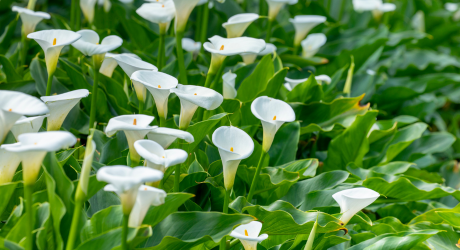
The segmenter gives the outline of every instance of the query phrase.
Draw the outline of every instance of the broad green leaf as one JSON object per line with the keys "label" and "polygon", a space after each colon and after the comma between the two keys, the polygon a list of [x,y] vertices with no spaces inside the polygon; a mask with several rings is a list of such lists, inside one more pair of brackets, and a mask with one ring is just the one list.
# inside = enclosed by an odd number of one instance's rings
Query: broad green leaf
{"label": "broad green leaf", "polygon": [[22,81],[23,79],[16,71],[13,66],[9,59],[2,55],[0,55],[0,63],[2,66],[2,70],[5,72],[8,84],[9,83],[18,81]]}
{"label": "broad green leaf", "polygon": [[253,100],[257,97],[259,93],[263,92],[267,87],[267,85],[274,74],[274,67],[272,61],[270,53],[269,55],[264,56],[257,66],[253,73],[243,81],[238,89],[237,95],[236,99],[238,99],[243,102],[249,102]]}
{"label": "broad green leaf", "polygon": [[222,113],[213,116],[208,119],[201,122],[196,123],[190,126],[187,130],[187,132],[191,133],[194,137],[194,142],[190,144],[183,145],[183,149],[190,153],[192,152],[205,137],[207,135],[211,132],[212,132],[214,127],[223,119],[228,115],[226,113]]}
{"label": "broad green leaf", "polygon": [[270,156],[270,166],[276,166],[291,162],[295,160],[299,141],[300,131],[300,126],[299,122],[292,122],[281,127],[277,132],[274,139],[271,147],[268,153]]}
{"label": "broad green leaf", "polygon": [[322,85],[317,83],[316,78],[315,80],[315,75],[311,74],[309,78],[304,82],[294,87],[294,89],[288,93],[287,97],[287,101],[292,102],[298,102],[307,104],[309,103],[321,101],[323,96],[323,92]]}

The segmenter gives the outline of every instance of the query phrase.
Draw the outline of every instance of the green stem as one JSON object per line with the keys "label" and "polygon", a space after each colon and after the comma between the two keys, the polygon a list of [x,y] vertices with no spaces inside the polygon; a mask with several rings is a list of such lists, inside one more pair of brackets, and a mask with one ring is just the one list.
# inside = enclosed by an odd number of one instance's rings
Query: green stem
{"label": "green stem", "polygon": [[166,127],[166,118],[165,120],[164,116],[160,115],[159,117],[160,123],[160,127]]}
{"label": "green stem", "polygon": [[139,114],[143,114],[144,110],[144,101],[143,100],[139,100]]}
{"label": "green stem", "polygon": [[121,244],[121,249],[124,250],[128,250],[127,238],[128,236],[128,230],[129,214],[124,214],[123,217],[122,233]]}
{"label": "green stem", "polygon": [[20,63],[21,69],[25,69],[22,66],[24,66],[26,62],[27,56],[28,46],[28,42],[25,34],[23,33],[22,32],[21,43],[21,48],[22,48],[21,52],[21,56]]}
{"label": "green stem", "polygon": [[202,23],[203,17],[202,19],[203,13],[204,5],[197,7],[197,17],[195,31],[195,41],[199,41],[201,36],[201,29]]}
{"label": "green stem", "polygon": [[180,74],[179,76],[180,78],[180,83],[184,85],[186,85],[188,84],[187,77],[187,72],[185,67],[183,50],[182,48],[182,44],[183,32],[176,31],[176,43],[177,57]]}
{"label": "green stem", "polygon": [[74,248],[75,241],[78,235],[78,228],[80,217],[81,212],[83,207],[83,201],[79,199],[75,199],[75,205],[73,215],[71,227],[67,243],[66,250],[73,250]]}
{"label": "green stem", "polygon": [[73,0],[76,2],[75,15],[75,31],[76,31],[80,30],[81,26],[81,13],[80,4],[80,0]]}
{"label": "green stem", "polygon": [[265,154],[265,153],[262,149],[261,154],[256,171],[255,175],[254,175],[252,183],[250,189],[247,199],[248,202],[251,202],[255,191],[259,175],[260,175],[261,170]]}
{"label": "green stem", "polygon": [[298,55],[299,45],[294,45],[294,48],[293,55]]}
{"label": "green stem", "polygon": [[[227,214],[228,212],[229,198],[231,190],[230,188],[230,190],[226,190],[225,194],[223,210],[223,213]],[[226,240],[226,236],[225,236],[221,239],[220,246],[220,250],[226,250],[227,248]]]}
{"label": "green stem", "polygon": [[24,195],[26,210],[26,217],[25,217],[27,221],[26,226],[26,235],[25,250],[32,250],[33,248],[33,234],[34,224],[33,205],[32,207],[33,201],[32,195],[33,191],[33,185],[24,185]]}
{"label": "green stem", "polygon": [[158,66],[158,70],[161,71],[161,70],[164,66],[165,56],[165,38],[166,34],[164,33],[160,33],[160,37],[159,48],[158,60],[157,64]]}
{"label": "green stem", "polygon": [[268,21],[267,28],[267,32],[265,41],[268,43],[269,42],[270,42],[271,37],[271,33],[273,22],[274,21],[269,19]]}
{"label": "green stem", "polygon": [[[174,178],[175,176],[174,185],[174,192],[180,192],[180,184],[181,166],[183,164],[177,164],[175,168]],[[179,150],[180,148],[181,150],[183,146],[180,142],[178,145]]]}
{"label": "green stem", "polygon": [[27,8],[30,10],[33,10],[34,11],[36,3],[36,0],[29,0]]}
{"label": "green stem", "polygon": [[223,73],[225,66],[226,60],[224,60],[220,66],[218,71],[217,72],[217,73],[213,82],[210,87],[210,88],[215,90],[217,85],[222,78]]}
{"label": "green stem", "polygon": [[[201,22],[201,26],[200,33],[201,33],[200,40],[201,44],[204,44],[206,41],[207,36],[207,32],[209,16],[209,8],[207,3],[203,5],[203,13]],[[204,53],[204,47],[202,45],[201,49],[201,52]]]}
{"label": "green stem", "polygon": [[46,96],[50,96],[51,95],[52,81],[54,73],[53,71],[52,73],[50,73],[48,74],[47,87],[46,92]]}
{"label": "green stem", "polygon": [[92,98],[90,115],[90,119],[89,128],[95,128],[96,116],[97,103],[98,89],[99,82],[98,81],[99,75],[99,71],[97,65],[97,63],[94,56],[93,58],[93,63],[94,77],[92,94]]}
{"label": "green stem", "polygon": [[208,72],[206,79],[205,86],[206,88],[210,88],[211,85],[216,75],[216,73],[212,72]]}

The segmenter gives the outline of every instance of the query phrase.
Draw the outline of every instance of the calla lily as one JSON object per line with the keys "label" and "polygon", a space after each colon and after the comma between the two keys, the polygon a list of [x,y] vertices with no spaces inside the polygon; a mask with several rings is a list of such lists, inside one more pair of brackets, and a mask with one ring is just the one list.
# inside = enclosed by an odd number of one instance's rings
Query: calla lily
{"label": "calla lily", "polygon": [[100,43],[99,35],[95,31],[91,30],[81,30],[76,33],[81,35],[81,38],[72,44],[72,46],[79,50],[83,54],[86,56],[101,55],[105,56],[105,53],[116,49],[122,45],[123,41],[119,36],[113,35],[105,37]]}
{"label": "calla lily", "polygon": [[204,49],[213,54],[211,64],[209,71],[212,72],[217,72],[222,63],[224,59],[228,56],[236,55],[246,53],[252,53],[257,54],[264,50],[266,45],[265,40],[246,37],[230,38],[223,38],[219,36],[214,36],[208,40],[211,41],[204,44]]}
{"label": "calla lily", "polygon": [[7,151],[4,147],[8,145],[3,145],[0,149],[0,185],[10,182],[13,180],[15,173],[19,165],[21,160],[20,160],[19,156],[12,152]]}
{"label": "calla lily", "polygon": [[460,12],[459,5],[458,3],[454,3],[448,2],[450,3],[446,3],[444,6],[447,11],[455,13],[453,15],[453,19],[454,21],[458,21],[460,18]]}
{"label": "calla lily", "polygon": [[270,149],[275,135],[279,128],[286,122],[291,122],[295,120],[295,114],[291,106],[283,101],[264,96],[262,96],[254,100],[251,106],[251,111],[257,118],[261,120],[263,128],[263,143],[262,148],[266,153]]}
{"label": "calla lily", "polygon": [[187,52],[191,52],[195,54],[199,52],[201,49],[201,42],[196,42],[193,40],[189,38],[184,38],[183,37],[182,42],[183,49],[187,51]]}
{"label": "calla lily", "polygon": [[176,129],[174,129],[163,127],[154,127],[147,135],[148,139],[156,142],[161,145],[164,149],[167,149],[177,138],[185,140],[188,143],[193,143],[194,139],[193,135],[188,132]]}
{"label": "calla lily", "polygon": [[374,202],[380,195],[380,194],[371,189],[365,188],[354,188],[352,189],[344,190],[336,193],[332,195],[332,196],[340,206],[342,215],[340,219],[345,225],[349,222],[354,215],[361,210]]}
{"label": "calla lily", "polygon": [[160,27],[160,32],[166,32],[169,28],[171,20],[174,19],[176,12],[175,7],[173,1],[165,1],[161,3],[158,2],[154,3],[144,3],[141,7],[136,10],[136,13],[145,19],[153,23],[157,23]]}
{"label": "calla lily", "polygon": [[252,138],[245,132],[239,128],[233,127],[222,126],[215,130],[212,136],[212,140],[214,144],[218,149],[222,160],[223,167],[224,185],[226,190],[230,190],[233,186],[235,177],[239,163],[244,159],[248,158],[253,152],[254,148],[254,144]]}
{"label": "calla lily", "polygon": [[75,32],[67,30],[45,30],[32,33],[26,36],[30,39],[34,39],[41,47],[44,51],[48,74],[50,75],[55,72],[60,53],[63,47],[71,44],[81,38],[81,35]]}
{"label": "calla lily", "polygon": [[155,101],[157,108],[159,116],[163,119],[167,119],[168,105],[168,100],[171,90],[178,85],[178,80],[174,77],[164,73],[160,72],[149,71],[141,70],[136,72],[132,74],[131,79],[135,85],[138,84],[142,85],[149,90],[153,97]]}
{"label": "calla lily", "polygon": [[97,1],[98,0],[80,0],[80,6],[84,16],[85,16],[86,20],[91,24],[93,23],[95,10],[95,5]]}
{"label": "calla lily", "polygon": [[38,132],[42,125],[45,117],[49,117],[49,114],[45,115],[32,117],[27,117],[23,116],[17,121],[16,122],[11,129],[11,131],[15,138],[17,142],[18,140],[19,135],[26,133],[34,133]]}
{"label": "calla lily", "polygon": [[147,167],[148,167],[162,171],[164,173],[167,168],[185,162],[187,158],[187,152],[181,149],[171,149],[165,150],[161,145],[154,141],[148,140],[139,140],[135,142],[134,146],[136,150],[147,162]]}
{"label": "calla lily", "polygon": [[238,14],[233,16],[229,18],[227,22],[222,25],[226,30],[227,32],[227,37],[230,38],[234,38],[242,36],[244,32],[251,23],[259,18],[259,14],[249,13],[241,13],[243,14]]}
{"label": "calla lily", "polygon": [[144,167],[138,167],[132,168],[125,166],[106,166],[99,169],[96,176],[99,181],[103,181],[112,184],[106,186],[104,190],[116,192],[120,198],[122,205],[124,215],[129,215],[135,204],[139,188],[144,182],[152,182],[160,180],[163,178],[163,173],[157,170]]}
{"label": "calla lily", "polygon": [[326,42],[327,38],[324,34],[320,33],[315,33],[317,34],[312,34],[308,35],[306,39],[301,42],[301,45],[303,49],[303,57],[308,58],[313,57]]}
{"label": "calla lily", "polygon": [[254,63],[257,57],[258,53],[242,53],[241,55],[243,59],[243,63],[247,65],[250,65],[248,64]]}
{"label": "calla lily", "polygon": [[110,0],[98,0],[97,2],[99,6],[103,6],[105,12],[108,13],[110,10],[112,5]]}
{"label": "calla lily", "polygon": [[176,89],[171,89],[171,92],[175,93],[179,97],[181,104],[181,110],[180,117],[179,128],[183,130],[187,129],[192,119],[194,114],[198,107],[201,107],[208,110],[213,110],[217,108],[222,104],[223,100],[223,96],[217,92],[211,89],[199,86],[189,85],[183,85],[179,84]]}
{"label": "calla lily", "polygon": [[237,75],[231,72],[228,72],[223,75],[223,95],[224,99],[233,99],[237,96],[237,92],[235,88],[235,82]]}
{"label": "calla lily", "polygon": [[420,10],[416,12],[416,13],[413,17],[411,21],[411,25],[415,30],[420,32],[425,33],[425,15],[423,11],[421,10]]}
{"label": "calla lily", "polygon": [[144,219],[151,205],[152,206],[159,206],[165,203],[165,199],[168,194],[163,190],[148,186],[143,185],[139,187],[139,188],[135,204],[130,214],[128,226],[133,228],[141,226]]}
{"label": "calla lily", "polygon": [[[105,56],[104,60],[99,71],[101,73],[108,77],[112,77],[113,73],[115,69],[118,65],[118,62],[114,59],[112,57],[117,55],[118,54],[106,53]],[[141,60],[141,58],[135,54],[129,53],[124,53],[120,55],[130,56],[139,60]]]}
{"label": "calla lily", "polygon": [[[132,74],[137,71],[142,70],[158,71],[158,68],[151,64],[141,60],[127,55],[122,54],[118,55],[115,55],[111,57],[116,60],[118,64],[131,79]],[[138,100],[144,102],[146,97],[146,89],[143,84],[137,83],[133,83],[136,93]]]}
{"label": "calla lily", "polygon": [[134,142],[138,140],[144,139],[148,132],[153,128],[150,124],[154,119],[154,117],[145,115],[123,115],[110,119],[105,131],[106,135],[110,137],[114,135],[118,131],[124,131],[128,142],[129,149],[132,165],[138,164],[140,160],[140,156],[137,152],[134,147]]}
{"label": "calla lily", "polygon": [[259,53],[258,55],[262,55],[261,56],[274,53],[277,51],[277,47],[273,44],[269,43],[266,43],[266,48]]}
{"label": "calla lily", "polygon": [[372,11],[373,15],[376,20],[380,20],[383,13],[388,12],[394,11],[396,9],[396,5],[392,3],[385,3],[384,4],[382,0],[353,0],[353,6],[355,11],[359,12],[368,11]]}
{"label": "calla lily", "polygon": [[327,17],[315,15],[298,15],[293,18],[288,20],[294,25],[295,30],[295,34],[294,45],[296,46],[300,45],[301,42],[313,28],[320,24],[325,22]]}
{"label": "calla lily", "polygon": [[257,221],[252,221],[250,223],[238,226],[236,229],[231,232],[230,236],[239,239],[243,246],[245,250],[256,250],[258,242],[264,241],[264,240],[268,238],[268,234],[263,234],[259,236],[259,234],[262,228],[262,223]]}
{"label": "calla lily", "polygon": [[24,185],[33,185],[37,179],[42,162],[48,151],[49,152],[54,152],[74,145],[77,140],[75,136],[69,132],[63,131],[55,131],[51,132],[28,133],[22,134],[18,137],[18,143],[6,146],[5,150],[15,153],[18,155],[22,162]]}
{"label": "calla lily", "polygon": [[176,11],[175,26],[176,33],[178,32],[182,32],[185,30],[187,22],[192,11],[195,7],[199,1],[200,0],[172,0],[174,3]]}
{"label": "calla lily", "polygon": [[[290,91],[291,91],[298,85],[308,80],[308,78],[300,79],[291,79],[287,77],[285,79],[286,83],[283,85]],[[315,76],[315,80],[320,84],[325,83],[330,85],[331,79],[329,76],[325,75],[318,75],[320,76]]]}
{"label": "calla lily", "polygon": [[266,0],[269,6],[269,20],[273,21],[276,17],[281,9],[282,8],[283,8],[285,4],[289,4],[292,5],[297,3],[299,1],[297,0]]}
{"label": "calla lily", "polygon": [[50,115],[47,121],[47,130],[50,131],[58,130],[61,128],[62,124],[70,111],[81,99],[89,95],[89,91],[85,89],[81,89],[58,95],[50,96],[45,96],[41,97],[42,101],[46,104],[50,111]]}
{"label": "calla lily", "polygon": [[46,105],[37,98],[23,93],[14,91],[0,90],[0,144],[2,143],[10,130],[16,122],[18,120],[24,115],[29,115],[33,116],[46,114],[49,111]]}
{"label": "calla lily", "polygon": [[12,11],[17,12],[19,13],[21,20],[23,24],[23,31],[25,35],[27,35],[35,31],[36,26],[41,20],[46,19],[50,19],[51,17],[48,13],[44,12],[29,10],[29,9],[16,6],[12,7]]}

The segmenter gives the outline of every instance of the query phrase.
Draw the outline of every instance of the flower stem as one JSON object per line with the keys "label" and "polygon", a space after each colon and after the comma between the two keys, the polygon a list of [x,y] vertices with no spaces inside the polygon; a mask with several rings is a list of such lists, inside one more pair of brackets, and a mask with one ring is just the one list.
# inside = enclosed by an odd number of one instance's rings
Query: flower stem
{"label": "flower stem", "polygon": [[30,10],[34,11],[36,3],[36,0],[29,0],[27,8]]}
{"label": "flower stem", "polygon": [[[208,23],[209,17],[209,8],[207,3],[203,5],[203,13],[201,22],[200,37],[200,41],[202,45],[206,42],[207,34]],[[201,52],[204,53],[204,48],[205,47],[201,46]]]}
{"label": "flower stem", "polygon": [[46,92],[46,96],[50,96],[51,95],[52,81],[54,74],[54,72],[48,74],[47,87]]}
{"label": "flower stem", "polygon": [[270,43],[271,35],[272,27],[273,23],[273,22],[274,21],[269,19],[268,21],[267,28],[267,32],[265,41],[268,43],[269,41]]}
{"label": "flower stem", "polygon": [[177,57],[180,74],[179,76],[180,78],[180,83],[184,85],[186,85],[188,84],[187,77],[187,72],[185,67],[183,50],[182,48],[182,44],[183,32],[176,31],[176,43]]}
{"label": "flower stem", "polygon": [[[225,195],[223,209],[223,213],[227,214],[228,212],[229,198],[231,190],[231,189],[227,190],[226,189]],[[220,246],[220,250],[225,250],[227,249],[226,240],[226,236],[225,236],[221,239]]]}
{"label": "flower stem", "polygon": [[261,150],[261,155],[258,164],[257,169],[256,167],[256,172],[253,178],[250,189],[247,199],[248,202],[251,202],[255,191],[259,175],[260,175],[261,170],[265,154],[264,150]]}
{"label": "flower stem", "polygon": [[90,117],[89,128],[95,128],[96,115],[97,103],[98,88],[99,82],[98,83],[99,73],[99,67],[97,67],[96,57],[93,57],[93,63],[94,77],[92,95],[92,99],[91,106]]}
{"label": "flower stem", "polygon": [[294,48],[293,55],[298,55],[299,45],[294,45]]}
{"label": "flower stem", "polygon": [[122,233],[121,244],[121,249],[124,250],[128,250],[127,238],[128,236],[128,230],[129,214],[124,214],[123,217]]}
{"label": "flower stem", "polygon": [[206,88],[210,88],[213,81],[216,75],[216,73],[212,72],[208,72],[206,79],[205,86]]}
{"label": "flower stem", "polygon": [[32,207],[33,200],[32,196],[33,190],[33,185],[24,185],[24,198],[26,209],[26,217],[25,217],[27,221],[26,226],[26,237],[25,250],[32,250],[33,248],[33,234],[34,224],[33,205]]}
{"label": "flower stem", "polygon": [[159,72],[164,67],[165,55],[165,41],[166,33],[164,32],[160,32],[159,50],[158,58],[157,63]]}
{"label": "flower stem", "polygon": [[223,72],[225,67],[226,59],[224,59],[224,60],[220,66],[218,70],[216,75],[215,76],[214,80],[211,85],[210,88],[215,90],[217,85],[222,78]]}
{"label": "flower stem", "polygon": [[[66,250],[73,250],[74,248],[75,241],[78,234],[78,228],[80,216],[83,206],[83,200],[75,198],[75,204],[72,221],[71,227],[67,243]],[[81,190],[77,190],[77,192],[79,191]]]}
{"label": "flower stem", "polygon": [[139,100],[139,114],[142,114],[144,111],[144,101],[143,100]]}
{"label": "flower stem", "polygon": [[160,125],[160,127],[166,127],[166,119],[163,117],[165,116],[159,115]]}
{"label": "flower stem", "polygon": [[21,43],[21,54],[20,63],[21,69],[25,69],[21,66],[24,66],[26,62],[27,56],[28,46],[28,42],[25,34],[23,33],[22,32]]}
{"label": "flower stem", "polygon": [[180,176],[181,164],[177,164],[179,165],[176,165],[175,170],[175,175],[174,173],[175,178],[174,185],[174,192],[180,192]]}

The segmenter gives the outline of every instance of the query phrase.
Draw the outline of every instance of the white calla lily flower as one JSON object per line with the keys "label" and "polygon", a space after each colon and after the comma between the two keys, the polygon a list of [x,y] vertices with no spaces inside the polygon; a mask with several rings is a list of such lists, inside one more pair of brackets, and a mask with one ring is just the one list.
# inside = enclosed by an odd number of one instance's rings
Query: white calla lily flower
{"label": "white calla lily flower", "polygon": [[136,150],[147,162],[147,166],[154,169],[159,170],[164,173],[168,167],[174,166],[182,163],[186,161],[188,156],[186,151],[179,149],[169,149],[165,150],[160,144],[154,141],[148,140],[139,140],[135,142],[134,146]]}
{"label": "white calla lily flower", "polygon": [[108,52],[116,49],[122,45],[123,41],[121,38],[115,35],[111,35],[106,37],[100,42],[99,35],[95,31],[91,30],[81,30],[76,33],[81,35],[81,38],[72,44],[72,46],[79,50],[83,54],[86,56],[91,56],[95,55],[104,54]]}
{"label": "white calla lily flower", "polygon": [[[112,77],[113,73],[115,69],[118,65],[118,63],[114,58],[113,60],[113,56],[115,56],[118,54],[106,53],[103,61],[99,71],[102,75],[103,74],[108,77]],[[128,56],[141,60],[141,58],[135,54],[129,53],[124,53],[120,55],[123,55]]]}
{"label": "white calla lily flower", "polygon": [[164,149],[167,149],[177,138],[185,140],[188,143],[192,143],[194,142],[194,138],[192,134],[188,132],[176,129],[169,128],[163,127],[154,127],[147,135],[148,139],[156,142],[161,145]]}
{"label": "white calla lily flower", "polygon": [[29,9],[16,6],[12,6],[12,11],[17,12],[19,13],[22,23],[23,31],[26,36],[31,33],[34,32],[36,27],[38,23],[44,19],[50,19],[51,17],[48,13],[44,12],[29,10]]}
{"label": "white calla lily flower", "polygon": [[184,32],[186,27],[187,22],[191,13],[199,1],[200,0],[172,0],[174,3],[176,11],[175,25],[175,29],[176,33],[179,32]]}
{"label": "white calla lily flower", "polygon": [[449,3],[445,3],[444,8],[450,12],[457,12],[455,11],[459,10],[459,4],[456,3],[448,2]]}
{"label": "white calla lily flower", "polygon": [[45,104],[37,98],[20,92],[4,90],[0,90],[0,144],[3,142],[7,135],[10,130],[14,125],[22,116],[27,115],[33,116],[46,114],[50,111]]}
{"label": "white calla lily flower", "polygon": [[313,28],[320,24],[325,22],[326,21],[326,17],[317,15],[298,15],[293,18],[288,20],[294,25],[295,30],[295,34],[294,45],[296,46],[300,45],[301,42]]}
{"label": "white calla lily flower", "polygon": [[153,128],[150,124],[154,119],[154,117],[145,115],[122,115],[110,119],[105,131],[106,135],[110,137],[116,134],[117,131],[124,131],[128,142],[129,150],[131,159],[133,163],[138,164],[140,160],[140,156],[137,152],[134,147],[134,142],[138,140],[144,139],[148,132]]}
{"label": "white calla lily flower", "polygon": [[227,190],[231,190],[234,184],[235,177],[240,161],[247,158],[253,153],[254,148],[254,144],[252,139],[247,133],[240,129],[235,127],[229,126],[222,126],[215,130],[212,136],[212,140],[214,144],[218,149],[222,160],[224,181],[224,185]]}
{"label": "white calla lily flower", "polygon": [[253,221],[247,224],[241,225],[236,228],[231,232],[230,236],[240,240],[245,250],[256,250],[257,248],[257,244],[262,241],[266,240],[269,236],[267,234],[263,234],[259,236],[259,234],[262,228],[262,223],[257,221]]}
{"label": "white calla lily flower", "polygon": [[67,30],[44,30],[42,31],[34,32],[27,35],[27,38],[33,39],[40,45],[43,50],[45,54],[45,59],[47,67],[48,74],[50,75],[55,72],[59,57],[61,51],[64,46],[69,45],[81,38],[81,35],[75,32]]}
{"label": "white calla lily flower", "polygon": [[223,80],[223,95],[224,99],[234,99],[237,95],[237,91],[235,88],[235,81],[237,76],[236,74],[231,72],[227,72],[222,76]]}
{"label": "white calla lily flower", "polygon": [[144,86],[152,95],[155,101],[157,108],[159,116],[165,119],[167,118],[168,108],[168,99],[172,89],[176,88],[178,84],[178,80],[174,77],[162,72],[141,70],[133,73],[131,79],[134,84],[140,84]]}
{"label": "white calla lily flower", "polygon": [[258,53],[242,53],[241,56],[243,60],[243,63],[247,65],[254,63],[257,57]]}
{"label": "white calla lily flower", "polygon": [[187,51],[187,52],[191,52],[195,54],[198,53],[201,49],[201,42],[197,42],[192,39],[188,38],[184,38],[183,37],[182,42],[183,49]]}
{"label": "white calla lily flower", "polygon": [[6,150],[5,148],[9,145],[2,145],[2,147],[0,147],[0,185],[11,182],[13,179],[21,160],[17,154]]}
{"label": "white calla lily flower", "polygon": [[259,53],[258,55],[263,56],[263,55],[272,54],[276,52],[277,51],[277,47],[274,44],[270,43],[266,43],[266,48]]}
{"label": "white calla lily flower", "polygon": [[76,143],[77,139],[72,133],[64,131],[54,131],[50,132],[29,133],[21,134],[18,138],[18,143],[4,147],[6,150],[17,154],[20,158],[22,162],[24,185],[33,185],[37,179],[43,160],[48,152],[53,152],[73,146]]}
{"label": "white calla lily flower", "polygon": [[108,13],[110,10],[112,5],[110,0],[98,0],[97,2],[99,6],[103,6],[105,12]]}
{"label": "white calla lily flower", "polygon": [[222,26],[226,29],[227,33],[227,38],[232,38],[241,37],[245,31],[251,23],[259,18],[259,14],[249,13],[241,13],[243,14],[238,14],[233,16],[229,18],[227,22],[223,23],[224,24]]}
{"label": "white calla lily flower", "polygon": [[374,202],[380,195],[380,194],[371,189],[365,188],[355,188],[351,189],[345,190],[335,193],[332,196],[340,206],[342,215],[340,219],[345,225],[348,223],[355,214]]}
{"label": "white calla lily flower", "polygon": [[314,33],[316,34],[312,34],[308,35],[306,39],[301,42],[301,44],[303,51],[303,57],[308,58],[310,58],[314,56],[319,50],[327,41],[327,37],[324,34],[320,33]]}
{"label": "white calla lily flower", "polygon": [[176,89],[171,89],[171,92],[175,93],[179,97],[181,105],[179,128],[183,130],[187,129],[198,107],[201,107],[208,110],[213,110],[217,108],[222,104],[223,100],[223,96],[217,92],[211,89],[205,87],[190,85],[185,85],[179,84]]}
{"label": "white calla lily flower", "polygon": [[106,191],[112,191],[117,193],[121,200],[123,212],[125,215],[129,215],[135,205],[139,187],[146,182],[152,182],[160,180],[163,178],[163,172],[154,169],[143,167],[137,167],[133,168],[125,166],[105,166],[99,169],[96,176],[97,180],[109,183],[104,189]]}
{"label": "white calla lily flower", "polygon": [[358,12],[371,11],[373,15],[376,20],[380,20],[383,13],[387,12],[391,12],[395,10],[396,9],[396,5],[392,3],[385,3],[384,4],[382,0],[353,0],[353,4],[354,10]]}
{"label": "white calla lily flower", "polygon": [[283,8],[285,4],[289,4],[292,5],[297,3],[299,1],[297,0],[266,0],[268,4],[269,8],[269,20],[273,21],[274,19],[275,21],[276,17],[281,9]]}
{"label": "white calla lily flower", "polygon": [[80,6],[84,16],[87,21],[91,24],[92,24],[94,20],[95,8],[95,7],[97,0],[80,0]]}
{"label": "white calla lily flower", "polygon": [[[134,72],[141,70],[158,71],[157,67],[149,63],[144,61],[128,55],[121,54],[119,55],[115,55],[110,58],[112,58],[116,60],[118,64],[130,78]],[[145,101],[147,91],[143,84],[133,82],[134,87],[139,101]]]}
{"label": "white calla lily flower", "polygon": [[47,120],[47,130],[52,131],[59,130],[68,114],[73,107],[83,98],[89,96],[89,91],[85,89],[81,89],[79,90],[71,91],[63,94],[50,96],[45,96],[41,97],[42,101],[46,104],[49,110],[50,114]]}
{"label": "white calla lily flower", "polygon": [[320,84],[324,84],[322,83],[329,84],[330,84],[332,80],[329,76],[325,75],[319,75],[315,77],[315,80]]}
{"label": "white calla lily flower", "polygon": [[136,11],[137,14],[147,20],[153,23],[157,23],[160,28],[160,32],[165,33],[169,28],[171,21],[176,16],[176,10],[173,1],[165,1],[163,2],[145,3],[140,6]]}
{"label": "white calla lily flower", "polygon": [[25,133],[35,133],[39,131],[43,123],[45,117],[49,117],[49,114],[41,116],[27,117],[23,116],[17,121],[16,122],[11,129],[11,131],[15,138],[17,142],[18,140],[18,136]]}
{"label": "white calla lily flower", "polygon": [[264,96],[255,99],[251,106],[251,110],[254,115],[259,119],[260,119],[263,127],[263,142],[262,149],[267,153],[273,142],[276,133],[281,126],[286,122],[291,122],[295,120],[295,114],[291,106],[285,102],[279,100]]}
{"label": "white calla lily flower", "polygon": [[[293,79],[286,77],[285,79],[286,83],[283,85],[290,91],[291,91],[298,85],[308,80],[310,78],[298,79]],[[315,76],[315,80],[320,84],[326,83],[324,84],[329,84],[331,83],[331,79],[329,76],[325,75],[318,75],[320,76]]]}

